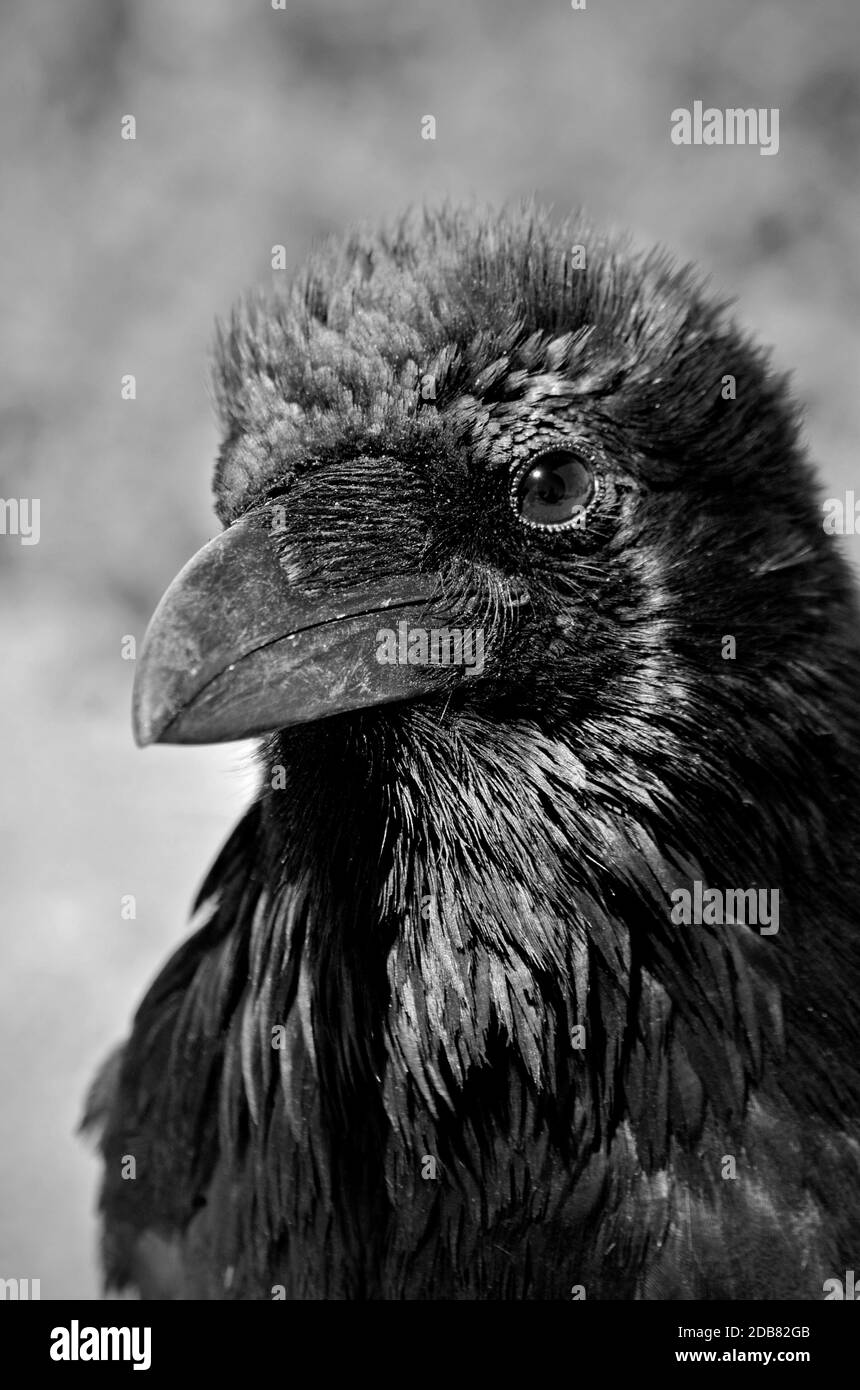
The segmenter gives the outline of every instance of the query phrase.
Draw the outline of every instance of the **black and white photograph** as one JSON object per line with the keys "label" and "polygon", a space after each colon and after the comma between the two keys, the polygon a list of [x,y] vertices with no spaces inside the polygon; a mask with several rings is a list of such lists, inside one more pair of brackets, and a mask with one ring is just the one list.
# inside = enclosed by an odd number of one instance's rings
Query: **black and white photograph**
{"label": "black and white photograph", "polygon": [[[219,1340],[302,1338],[295,1303],[548,1302],[565,1341],[654,1373],[685,1363],[803,1363],[819,1376],[849,1323],[820,1304],[860,1299],[860,12],[851,0],[8,0],[0,8],[1,225],[0,569],[3,688],[0,962],[0,1303],[26,1371],[91,1375],[90,1361],[162,1376],[220,1365]],[[430,1310],[414,1334],[444,1341],[446,1315]],[[216,1316],[189,1304],[270,1304]],[[206,1362],[191,1347],[190,1327],[207,1328]]]}

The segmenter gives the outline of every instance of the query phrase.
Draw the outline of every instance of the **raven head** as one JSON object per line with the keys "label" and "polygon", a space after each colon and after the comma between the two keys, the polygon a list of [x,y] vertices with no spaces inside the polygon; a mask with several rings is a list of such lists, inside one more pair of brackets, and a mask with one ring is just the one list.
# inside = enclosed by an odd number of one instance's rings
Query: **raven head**
{"label": "raven head", "polygon": [[215,387],[226,433],[215,479],[218,512],[227,529],[196,556],[168,590],[149,631],[138,666],[133,716],[138,742],[207,742],[243,738],[352,711],[420,698],[447,720],[526,722],[584,756],[617,760],[640,741],[663,750],[685,723],[696,725],[699,754],[719,697],[730,715],[772,701],[769,686],[803,658],[826,601],[846,583],[822,530],[785,385],[690,276],[658,256],[630,260],[580,227],[555,228],[527,213],[484,222],[449,215],[401,224],[390,236],[353,239],[317,255],[286,297],[246,304],[220,336]]}

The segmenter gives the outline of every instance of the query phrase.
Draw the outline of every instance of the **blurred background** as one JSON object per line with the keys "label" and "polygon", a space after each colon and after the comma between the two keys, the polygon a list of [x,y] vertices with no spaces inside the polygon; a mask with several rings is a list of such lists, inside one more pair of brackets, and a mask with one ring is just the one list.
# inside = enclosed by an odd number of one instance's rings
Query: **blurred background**
{"label": "blurred background", "polygon": [[[41,499],[40,544],[0,535],[2,742],[0,760],[0,1277],[40,1279],[42,1298],[98,1296],[94,1202],[98,1165],[73,1132],[93,1069],[124,1032],[143,987],[184,932],[189,901],[210,859],[250,792],[249,748],[135,750],[128,720],[133,664],[120,656],[124,635],[140,637],[165,583],[215,528],[208,487],[218,440],[206,387],[214,321],[246,287],[272,281],[271,246],[283,243],[294,266],[316,236],[429,199],[503,201],[534,193],[564,213],[581,203],[595,220],[700,261],[795,380],[826,497],[859,486],[860,358],[860,4],[855,0],[588,0],[584,11],[560,0],[289,0],[284,11],[255,0],[6,0],[0,13],[2,216],[0,220],[0,496]],[[699,99],[706,105],[780,108],[780,153],[763,158],[755,147],[678,147],[669,142],[670,111]],[[121,376],[136,375],[137,400],[121,400]],[[120,898],[136,895],[136,920],[122,920]],[[436,117],[436,141],[420,138],[422,116]],[[121,140],[121,119],[135,116],[136,141]],[[841,542],[856,560],[860,537]]]}

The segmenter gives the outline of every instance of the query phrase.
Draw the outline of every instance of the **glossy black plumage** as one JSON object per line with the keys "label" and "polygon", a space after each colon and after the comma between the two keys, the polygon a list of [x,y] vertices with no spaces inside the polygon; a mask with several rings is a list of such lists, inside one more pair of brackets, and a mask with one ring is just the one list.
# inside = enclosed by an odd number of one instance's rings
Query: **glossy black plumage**
{"label": "glossy black plumage", "polygon": [[[587,229],[530,213],[425,217],[318,253],[286,299],[246,305],[220,337],[215,381],[225,434],[214,487],[223,525],[278,508],[277,551],[303,595],[411,572],[432,576],[448,612],[487,631],[487,669],[401,703],[360,708],[270,734],[261,745],[261,790],[200,890],[201,928],[178,951],[145,997],[124,1050],[95,1089],[89,1117],[103,1132],[106,1279],[156,1298],[566,1298],[578,1287],[590,1298],[813,1298],[855,1262],[860,1244],[860,1059],[856,768],[860,759],[858,610],[849,575],[822,518],[787,387],[688,272],[605,245]],[[571,437],[603,473],[601,505],[581,532],[546,535],[521,526],[508,497],[516,468],[547,444]],[[671,922],[671,891],[699,880],[715,887],[780,889],[780,932]],[[136,1180],[121,1179],[126,1154],[136,1156]]]}

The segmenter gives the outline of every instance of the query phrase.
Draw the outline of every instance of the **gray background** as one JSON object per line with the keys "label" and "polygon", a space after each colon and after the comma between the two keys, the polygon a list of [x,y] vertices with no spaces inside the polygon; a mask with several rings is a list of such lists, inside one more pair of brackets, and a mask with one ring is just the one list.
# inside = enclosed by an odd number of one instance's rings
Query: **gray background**
{"label": "gray background", "polygon": [[[270,246],[282,242],[293,265],[317,235],[427,199],[500,201],[534,193],[564,212],[583,203],[597,222],[631,229],[638,242],[661,241],[703,264],[794,379],[807,408],[807,435],[828,493],[856,485],[860,408],[857,332],[860,297],[860,6],[856,0],[590,0],[584,13],[562,0],[293,0],[282,13],[260,0],[4,0],[0,17],[1,218],[0,223],[0,496],[41,498],[41,544],[0,536],[0,679],[2,683],[0,992],[0,1277],[41,1278],[42,1297],[96,1296],[94,1159],[73,1133],[87,1081],[102,1055],[121,1036],[144,985],[185,929],[186,906],[214,850],[249,793],[249,748],[134,750],[128,722],[132,665],[119,658],[122,634],[140,635],[165,582],[215,528],[207,491],[217,440],[205,382],[214,320],[245,287],[271,279]],[[669,112],[700,98],[706,105],[780,108],[780,153],[768,158],[749,148],[678,148],[669,141]],[[137,375],[137,401],[120,401],[120,376]],[[120,919],[120,895],[137,894],[137,921]],[[119,139],[123,114],[136,115],[137,141]],[[436,142],[419,138],[423,114],[437,117]]]}

